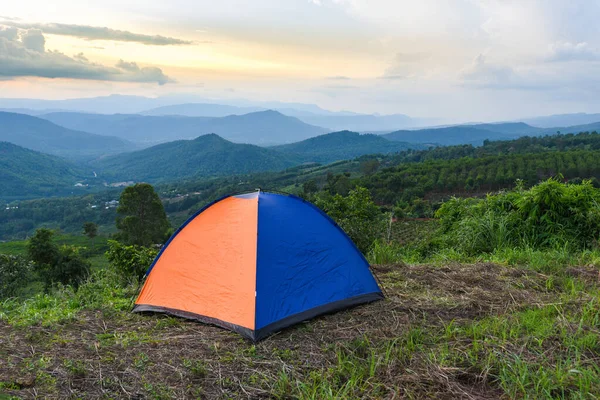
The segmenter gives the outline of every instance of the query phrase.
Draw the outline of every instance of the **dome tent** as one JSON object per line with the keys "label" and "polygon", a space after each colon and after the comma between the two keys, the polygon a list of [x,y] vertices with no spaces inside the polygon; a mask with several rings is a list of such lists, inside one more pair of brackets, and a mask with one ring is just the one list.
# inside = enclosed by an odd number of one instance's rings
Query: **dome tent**
{"label": "dome tent", "polygon": [[235,331],[252,340],[258,341],[281,329],[316,316],[384,298],[369,268],[369,264],[351,240],[333,220],[317,207],[296,196],[257,191],[245,194],[224,197],[200,210],[178,229],[165,245],[148,270],[144,285],[135,304],[133,312],[161,312],[213,324]]}

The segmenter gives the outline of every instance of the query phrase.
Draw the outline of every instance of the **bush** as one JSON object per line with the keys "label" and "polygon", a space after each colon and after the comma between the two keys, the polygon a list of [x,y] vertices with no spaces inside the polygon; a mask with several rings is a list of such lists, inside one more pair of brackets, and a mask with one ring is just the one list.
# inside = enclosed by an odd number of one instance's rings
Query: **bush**
{"label": "bush", "polygon": [[144,276],[146,272],[158,254],[158,249],[132,245],[125,245],[116,241],[112,240],[108,242],[109,248],[106,254],[109,261],[122,278],[127,282],[133,279],[139,282]]}
{"label": "bush", "polygon": [[373,201],[367,188],[357,187],[349,192],[348,196],[343,196],[339,194],[331,195],[327,193],[323,193],[316,199],[315,204],[328,214],[351,238],[363,254],[367,254],[371,248],[375,240],[383,237],[386,231],[389,215],[383,214],[378,207]]}
{"label": "bush", "polygon": [[0,298],[4,298],[13,297],[17,295],[21,288],[23,288],[27,283],[33,270],[33,263],[20,256],[0,254]]}
{"label": "bush", "polygon": [[47,229],[37,229],[35,234],[30,240],[28,246],[28,253],[29,257],[35,264],[40,276],[44,282],[46,290],[58,283],[65,285],[71,285],[77,288],[81,282],[85,280],[89,274],[91,266],[89,262],[84,259],[80,256],[78,247],[65,245],[59,248],[52,240],[53,232]]}
{"label": "bush", "polygon": [[470,255],[492,252],[499,249],[514,248],[548,249],[567,248],[574,250],[592,249],[596,247],[600,234],[600,191],[593,186],[590,181],[584,181],[580,184],[570,184],[562,183],[555,179],[551,179],[526,190],[518,184],[516,190],[488,196],[484,199],[452,199],[442,205],[436,214],[442,224],[440,233],[445,245]]}

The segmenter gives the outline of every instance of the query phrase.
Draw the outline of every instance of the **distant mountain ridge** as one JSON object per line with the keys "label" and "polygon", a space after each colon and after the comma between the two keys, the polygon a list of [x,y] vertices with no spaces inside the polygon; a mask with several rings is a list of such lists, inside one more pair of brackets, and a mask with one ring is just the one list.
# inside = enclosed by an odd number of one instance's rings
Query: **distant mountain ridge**
{"label": "distant mountain ridge", "polygon": [[319,135],[328,132],[327,129],[307,124],[293,117],[286,116],[276,111],[268,110],[240,115],[232,115],[217,118],[207,117],[161,116],[148,116],[133,114],[116,114],[112,115],[98,114],[66,113],[50,113],[42,117],[64,127],[82,130],[97,134],[106,135],[111,134],[127,140],[148,145],[182,139],[189,140],[205,134],[214,133],[228,140],[239,143],[262,144],[262,145],[290,143]]}
{"label": "distant mountain ridge", "polygon": [[208,103],[187,103],[185,104],[171,105],[154,108],[140,113],[141,115],[154,116],[176,116],[174,115],[193,117],[223,117],[231,115],[240,115],[262,111],[266,111],[266,109],[261,107],[242,107],[227,105]]}
{"label": "distant mountain ridge", "polygon": [[254,145],[233,143],[222,138],[215,134],[207,134],[192,140],[182,140],[161,144],[139,151],[108,157],[95,161],[91,164],[100,170],[103,177],[110,179],[156,182],[175,179],[243,174],[254,172],[281,170],[299,163],[288,156],[275,150],[260,147]]}
{"label": "distant mountain ridge", "polygon": [[533,126],[543,128],[550,128],[564,126],[568,126],[587,125],[600,121],[600,113],[586,114],[588,113],[572,113],[570,114],[561,114],[528,118],[523,119],[522,121]]}
{"label": "distant mountain ridge", "polygon": [[299,142],[290,144],[271,147],[273,149],[293,155],[301,159],[306,162],[312,162],[327,163],[340,160],[351,159],[367,154],[387,154],[401,151],[409,149],[423,149],[427,146],[402,142],[393,142],[381,136],[370,134],[360,134],[356,132],[346,131],[341,131],[322,135]]}
{"label": "distant mountain ridge", "polygon": [[86,132],[73,130],[57,125],[47,120],[29,115],[14,113],[0,112],[0,140],[45,153],[64,156],[70,158],[77,158],[94,157],[106,154],[113,154],[131,150],[135,147],[131,143],[113,136],[98,135]]}

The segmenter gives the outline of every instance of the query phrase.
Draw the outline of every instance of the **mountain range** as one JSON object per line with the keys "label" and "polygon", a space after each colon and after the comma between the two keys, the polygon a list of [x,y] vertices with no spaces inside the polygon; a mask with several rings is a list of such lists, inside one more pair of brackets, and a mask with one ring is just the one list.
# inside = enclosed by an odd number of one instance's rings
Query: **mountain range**
{"label": "mountain range", "polygon": [[72,129],[78,129],[101,135],[112,135],[147,146],[158,143],[182,139],[192,139],[205,134],[214,133],[228,140],[239,143],[247,143],[264,145],[290,143],[327,133],[327,129],[307,124],[293,117],[286,116],[276,111],[268,110],[239,115],[232,115],[217,118],[209,117],[161,116],[151,116],[132,114],[116,114],[52,113],[41,116],[56,124]]}
{"label": "mountain range", "polygon": [[133,150],[134,146],[131,143],[113,136],[99,135],[87,132],[72,130],[55,124],[47,120],[23,114],[0,112],[0,141],[9,142],[30,149],[74,159],[90,158],[106,154],[114,154],[120,152]]}

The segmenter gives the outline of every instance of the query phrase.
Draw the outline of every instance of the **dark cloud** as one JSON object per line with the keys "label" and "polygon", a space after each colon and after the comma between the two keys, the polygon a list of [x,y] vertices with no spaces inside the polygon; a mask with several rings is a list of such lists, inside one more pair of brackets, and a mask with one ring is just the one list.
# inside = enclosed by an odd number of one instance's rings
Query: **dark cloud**
{"label": "dark cloud", "polygon": [[20,30],[16,37],[10,29],[0,30],[0,79],[4,80],[19,77],[63,78],[106,81],[141,82],[156,83],[162,85],[173,81],[158,68],[154,67],[140,67],[134,62],[128,62],[121,60],[114,66],[108,66],[91,62],[81,53],[71,57],[57,51],[50,51],[45,49],[45,38],[39,29]]}
{"label": "dark cloud", "polygon": [[31,29],[24,31],[22,31],[20,35],[20,39],[22,43],[25,48],[30,50],[42,53],[45,51],[45,39],[41,30],[37,29]]}
{"label": "dark cloud", "polygon": [[189,45],[193,43],[192,41],[158,35],[148,35],[113,29],[105,27],[98,27],[83,25],[52,23],[27,23],[10,20],[0,21],[0,24],[16,28],[29,30],[32,29],[38,29],[45,33],[59,35],[77,37],[88,40],[103,40],[141,43],[147,45],[155,45],[159,46],[170,45]]}

